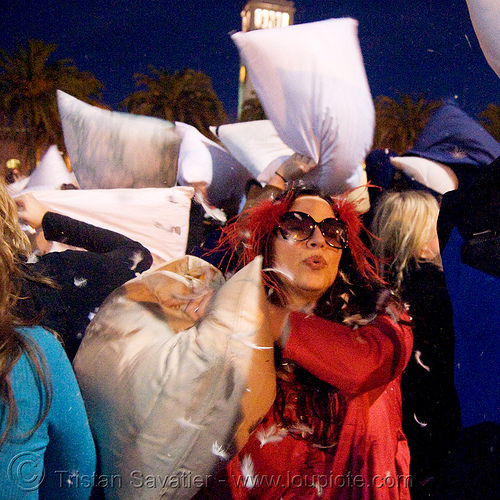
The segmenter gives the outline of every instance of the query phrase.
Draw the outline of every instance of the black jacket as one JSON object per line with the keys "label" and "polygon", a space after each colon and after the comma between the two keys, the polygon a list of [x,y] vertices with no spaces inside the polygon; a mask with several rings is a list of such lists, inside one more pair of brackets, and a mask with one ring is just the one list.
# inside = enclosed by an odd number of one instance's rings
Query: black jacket
{"label": "black jacket", "polygon": [[[84,249],[88,251],[72,250],[49,253],[39,257],[35,263],[25,263],[21,265],[25,275],[22,281],[21,299],[17,302],[17,313],[23,318],[30,320],[36,319],[38,324],[56,331],[63,338],[68,356],[72,359],[75,355],[91,316],[109,294],[124,283],[150,268],[153,260],[150,252],[141,244],[115,232],[107,230],[55,213],[47,212],[42,222],[45,239]],[[56,287],[44,284],[37,280],[36,276],[40,274],[53,280]]]}

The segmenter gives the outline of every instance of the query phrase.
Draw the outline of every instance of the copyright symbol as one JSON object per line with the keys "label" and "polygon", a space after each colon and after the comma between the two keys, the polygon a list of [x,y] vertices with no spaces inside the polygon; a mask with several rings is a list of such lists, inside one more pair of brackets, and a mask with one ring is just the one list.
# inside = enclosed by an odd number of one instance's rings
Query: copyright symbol
{"label": "copyright symbol", "polygon": [[14,456],[9,463],[8,470],[11,481],[20,489],[24,491],[33,491],[37,489],[43,481],[45,477],[45,471],[43,465],[43,456],[34,452],[28,451],[21,452]]}

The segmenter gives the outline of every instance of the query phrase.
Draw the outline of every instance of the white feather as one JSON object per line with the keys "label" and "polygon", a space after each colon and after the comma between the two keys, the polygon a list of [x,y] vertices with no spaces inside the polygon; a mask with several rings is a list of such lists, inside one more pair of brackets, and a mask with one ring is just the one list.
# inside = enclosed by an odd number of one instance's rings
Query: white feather
{"label": "white feather", "polygon": [[419,421],[416,415],[416,413],[414,413],[414,418],[417,423],[422,427],[426,427],[429,424],[422,422]]}
{"label": "white feather", "polygon": [[416,350],[414,355],[416,362],[426,370],[429,372],[430,372],[430,368],[422,362],[421,358],[422,354],[420,351]]}
{"label": "white feather", "polygon": [[293,425],[293,426],[289,428],[289,431],[293,433],[300,433],[303,438],[314,433],[313,429],[305,424],[300,422]]}
{"label": "white feather", "polygon": [[229,459],[229,455],[227,451],[225,450],[221,444],[220,446],[216,440],[212,445],[211,451],[213,455],[217,456],[224,460],[228,460]]}
{"label": "white feather", "polygon": [[132,267],[130,268],[133,272],[136,268],[139,263],[143,260],[143,256],[142,252],[138,251],[134,253],[131,258],[132,262]]}
{"label": "white feather", "polygon": [[82,277],[80,278],[75,277],[74,280],[74,285],[77,287],[85,287],[87,284],[87,279]]}
{"label": "white feather", "polygon": [[277,426],[274,424],[269,427],[265,429],[260,430],[256,435],[257,438],[261,443],[260,447],[262,448],[265,444],[273,442],[278,442],[282,440],[288,433],[286,429]]}
{"label": "white feather", "polygon": [[177,419],[177,423],[182,427],[196,429],[200,430],[204,428],[204,426],[202,425],[196,424],[192,422],[188,419],[183,418],[185,417],[180,417]]}
{"label": "white feather", "polygon": [[246,488],[251,489],[257,484],[257,477],[254,470],[254,465],[250,455],[244,455],[241,465],[241,472],[244,480],[244,484]]}

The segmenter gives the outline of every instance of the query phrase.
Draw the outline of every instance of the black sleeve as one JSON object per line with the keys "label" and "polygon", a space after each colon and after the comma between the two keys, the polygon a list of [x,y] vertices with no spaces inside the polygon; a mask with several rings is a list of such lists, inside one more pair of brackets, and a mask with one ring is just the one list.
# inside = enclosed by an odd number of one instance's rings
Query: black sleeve
{"label": "black sleeve", "polygon": [[50,241],[54,241],[81,248],[93,253],[107,253],[122,248],[129,248],[133,251],[141,251],[144,257],[140,272],[144,271],[150,267],[152,263],[152,257],[149,251],[141,244],[121,234],[82,222],[63,215],[52,212],[47,212],[42,221],[42,228],[46,239]]}

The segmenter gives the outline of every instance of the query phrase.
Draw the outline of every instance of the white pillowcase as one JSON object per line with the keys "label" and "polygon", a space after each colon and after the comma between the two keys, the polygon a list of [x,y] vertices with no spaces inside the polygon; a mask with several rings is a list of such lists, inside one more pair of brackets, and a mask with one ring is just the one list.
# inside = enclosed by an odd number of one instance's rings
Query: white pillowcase
{"label": "white pillowcase", "polygon": [[484,55],[490,66],[500,78],[500,40],[498,35],[500,28],[500,10],[498,0],[467,0],[469,12],[474,29]]}
{"label": "white pillowcase", "polygon": [[412,179],[429,188],[441,194],[458,188],[458,180],[456,175],[452,169],[448,166],[439,162],[429,160],[421,157],[411,156],[405,157],[391,157],[390,160],[396,169],[401,170]]}
{"label": "white pillowcase", "polygon": [[36,190],[59,189],[62,184],[72,184],[78,187],[78,183],[74,174],[69,172],[63,159],[56,145],[52,145],[48,149],[37,166],[30,175],[29,181],[25,187],[24,192]]}
{"label": "white pillowcase", "polygon": [[[244,122],[222,125],[212,130],[230,152],[253,176],[262,182],[269,182],[274,172],[280,163],[292,155],[294,151],[284,144],[270,120],[255,120],[257,121]],[[270,165],[274,165],[273,172],[264,173]]]}
{"label": "white pillowcase", "polygon": [[[194,189],[189,187],[168,188],[119,189],[97,190],[64,190],[32,191],[34,196],[51,210],[84,222],[120,233],[143,244],[152,254],[156,265],[184,256],[186,250],[189,227],[189,215]],[[57,245],[53,249],[63,250],[68,247]]]}
{"label": "white pillowcase", "polygon": [[[202,286],[220,287],[220,274],[206,262],[191,256],[187,256],[178,263],[172,262],[154,272],[148,272],[122,286],[107,298],[88,328],[74,362],[74,366],[101,457],[102,474],[122,478],[121,488],[106,488],[106,497],[135,500],[154,499],[190,499],[211,474],[221,470],[235,453],[235,431],[244,413],[243,397],[255,397],[248,407],[260,406],[257,418],[262,418],[272,404],[275,394],[273,340],[269,334],[261,331],[262,313],[259,305],[261,294],[261,257],[257,259],[236,274],[220,288],[208,312],[198,325],[180,329],[187,317],[181,307],[168,307],[172,298],[193,297]],[[157,478],[147,487],[137,487],[146,477]],[[248,422],[247,434],[256,421]]]}
{"label": "white pillowcase", "polygon": [[251,31],[232,35],[266,115],[272,122],[283,142],[293,151],[311,157],[318,163],[318,167],[305,176],[305,180],[333,194],[358,186],[363,170],[362,163],[372,144],[375,118],[374,109],[357,36],[357,20],[342,18],[286,27]]}
{"label": "white pillowcase", "polygon": [[134,188],[155,187],[170,187],[175,185],[176,180],[178,152],[181,139],[175,131],[174,124],[157,118],[110,111],[87,104],[59,90],[57,90],[57,99],[65,143],[73,171],[82,189]]}

